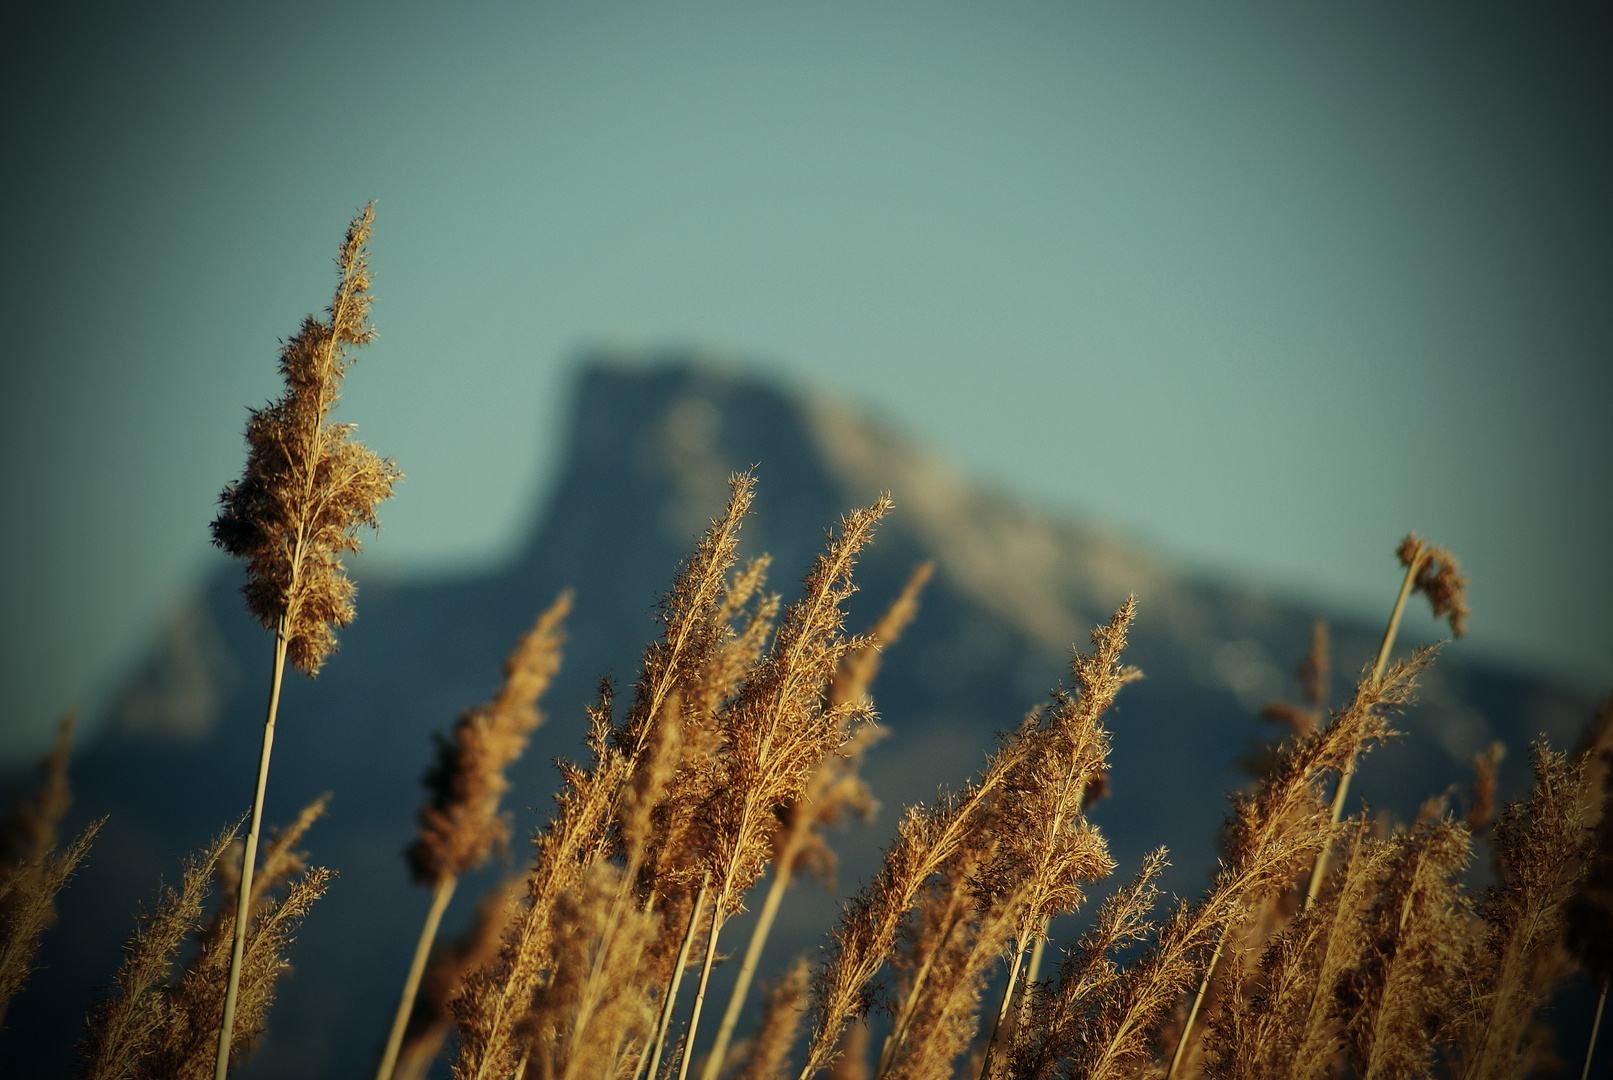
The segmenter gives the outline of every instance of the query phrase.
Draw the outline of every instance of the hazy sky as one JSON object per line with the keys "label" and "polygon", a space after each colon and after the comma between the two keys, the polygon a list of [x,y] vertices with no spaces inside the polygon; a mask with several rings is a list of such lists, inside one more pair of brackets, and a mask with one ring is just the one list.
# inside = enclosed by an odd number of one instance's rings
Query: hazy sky
{"label": "hazy sky", "polygon": [[373,257],[379,342],[360,355],[339,414],[409,475],[383,513],[370,567],[439,571],[487,564],[520,542],[555,466],[571,362],[583,345],[696,343],[872,409],[983,481],[1129,532],[1193,567],[1226,571],[1380,619],[1398,579],[1389,551],[1409,527],[1453,547],[1473,576],[1471,650],[1559,674],[1590,693],[1613,686],[1613,405],[1609,33],[1589,16],[1462,6],[530,4],[43,5],[8,24],[2,64],[5,157],[0,572],[5,599],[0,666],[8,698],[0,756],[30,750],[63,704],[100,705],[166,608],[212,564],[206,537],[218,490],[240,472],[245,409],[276,394],[275,343],[328,301],[341,227],[367,199],[378,201]]}

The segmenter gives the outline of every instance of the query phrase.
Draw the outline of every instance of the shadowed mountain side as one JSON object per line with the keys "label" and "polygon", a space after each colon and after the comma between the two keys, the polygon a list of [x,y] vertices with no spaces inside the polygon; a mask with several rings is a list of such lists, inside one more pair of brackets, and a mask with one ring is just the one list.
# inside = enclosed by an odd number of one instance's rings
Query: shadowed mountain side
{"label": "shadowed mountain side", "polygon": [[[1298,695],[1289,673],[1308,646],[1311,611],[1251,592],[1188,579],[1116,538],[981,492],[859,415],[750,378],[713,373],[682,354],[641,367],[591,363],[579,377],[566,461],[536,535],[511,566],[480,576],[420,583],[360,575],[359,616],[317,683],[287,676],[265,821],[283,824],[320,791],[334,792],[330,813],[305,839],[314,861],[341,874],[307,919],[262,1044],[241,1076],[358,1076],[372,1071],[428,897],[408,882],[400,850],[411,837],[432,735],[497,686],[503,658],[540,609],[567,585],[577,590],[562,673],[540,706],[550,718],[511,775],[517,837],[545,821],[556,782],[551,757],[580,754],[584,710],[602,673],[628,687],[653,626],[655,598],[726,496],[731,471],[757,466],[756,513],[744,524],[742,554],[773,554],[772,586],[791,601],[825,531],[846,511],[889,489],[896,504],[858,568],[850,627],[871,623],[922,558],[938,561],[918,619],[886,657],[874,696],[892,735],[871,752],[865,771],[884,808],[874,826],[839,835],[841,894],[872,875],[900,807],[962,783],[994,740],[1064,676],[1068,653],[1132,591],[1141,599],[1129,657],[1149,678],[1124,690],[1113,714],[1112,795],[1094,810],[1127,879],[1144,851],[1163,843],[1173,849],[1166,889],[1196,893],[1211,869],[1233,761],[1256,735],[1274,734],[1252,714],[1267,698]],[[62,896],[62,922],[45,940],[41,970],[12,1005],[0,1046],[8,1077],[62,1075],[92,991],[111,977],[135,910],[178,876],[181,858],[247,809],[270,666],[270,638],[243,613],[233,566],[177,611],[153,656],[131,680],[103,736],[73,763],[74,825],[111,814],[84,870]],[[1541,731],[1570,746],[1590,705],[1521,673],[1465,664],[1458,645],[1439,660],[1416,708],[1398,724],[1409,737],[1372,754],[1357,788],[1374,806],[1408,817],[1425,797],[1469,778],[1469,756],[1499,736],[1513,752],[1503,769],[1503,794],[1521,789],[1525,742]],[[807,881],[794,890],[763,961],[764,974],[823,941],[838,903]],[[1374,650],[1379,628],[1334,622],[1336,704]],[[444,923],[447,933],[462,927],[496,870],[465,881]],[[1385,608],[1397,582],[1386,536],[1360,540],[1385,547]],[[712,993],[723,1001],[732,965],[719,969]],[[748,918],[724,938],[742,948]],[[527,857],[523,841],[510,854],[516,869]]]}

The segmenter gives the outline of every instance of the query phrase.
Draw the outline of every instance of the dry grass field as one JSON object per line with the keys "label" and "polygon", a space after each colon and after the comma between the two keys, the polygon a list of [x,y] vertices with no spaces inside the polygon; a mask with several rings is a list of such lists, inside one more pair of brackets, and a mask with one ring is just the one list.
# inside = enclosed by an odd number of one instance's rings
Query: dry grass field
{"label": "dry grass field", "polygon": [[[769,589],[781,569],[738,550],[759,477],[732,475],[727,504],[672,573],[630,694],[601,681],[580,754],[564,764],[552,815],[526,848],[511,835],[506,773],[545,718],[537,706],[561,665],[569,624],[590,618],[563,592],[514,645],[495,696],[466,709],[423,764],[425,794],[407,868],[432,900],[387,1034],[376,1080],[420,1078],[448,1066],[457,1080],[837,1077],[900,1080],[1164,1077],[1523,1077],[1560,1066],[1541,1016],[1558,987],[1577,972],[1604,989],[1613,970],[1613,698],[1574,747],[1531,746],[1532,791],[1521,802],[1496,806],[1497,747],[1476,757],[1469,791],[1431,795],[1414,821],[1392,821],[1350,804],[1349,786],[1438,657],[1438,649],[1396,650],[1402,612],[1424,601],[1460,637],[1467,611],[1462,573],[1452,553],[1409,534],[1386,569],[1385,629],[1376,658],[1332,701],[1328,633],[1319,623],[1301,669],[1303,700],[1267,706],[1287,735],[1249,763],[1250,784],[1229,796],[1219,870],[1203,893],[1171,900],[1157,888],[1166,851],[1120,867],[1087,811],[1107,792],[1112,738],[1105,715],[1143,673],[1126,662],[1128,632],[1148,615],[1148,595],[1131,597],[1072,650],[1067,679],[1008,731],[972,775],[938,776],[935,800],[905,808],[877,873],[847,901],[819,957],[759,970],[784,894],[800,876],[833,874],[828,826],[870,813],[876,796],[858,775],[863,753],[885,733],[874,707],[881,659],[920,613],[931,567],[922,563],[885,613],[866,627],[846,626],[858,558],[902,504],[897,490],[833,524],[792,601]],[[328,419],[352,352],[367,341],[369,209],[354,221],[339,251],[340,283],[325,320],[310,317],[281,351],[286,397],[251,415],[246,473],[225,491],[214,539],[248,564],[247,607],[271,633],[272,687],[249,814],[225,823],[139,921],[104,995],[87,1004],[80,1063],[89,1078],[223,1077],[265,1027],[300,924],[338,873],[300,850],[325,801],[266,835],[262,816],[277,721],[285,662],[315,676],[355,611],[342,560],[401,474]],[[0,887],[0,1009],[26,986],[42,934],[56,933],[54,900],[96,841],[98,822],[71,839],[57,835],[69,802],[69,723],[36,791],[9,821]],[[525,869],[481,898],[455,895],[459,880],[508,847]],[[479,912],[466,936],[438,941],[438,925],[455,901]],[[1055,919],[1097,905],[1083,933],[1068,942],[1049,937]],[[740,970],[728,999],[708,995],[714,963],[729,956]],[[746,941],[723,932],[744,908],[760,910]],[[1494,867],[1487,887],[1473,885],[1475,863]],[[749,1001],[762,1002],[749,1031],[738,1024]]]}

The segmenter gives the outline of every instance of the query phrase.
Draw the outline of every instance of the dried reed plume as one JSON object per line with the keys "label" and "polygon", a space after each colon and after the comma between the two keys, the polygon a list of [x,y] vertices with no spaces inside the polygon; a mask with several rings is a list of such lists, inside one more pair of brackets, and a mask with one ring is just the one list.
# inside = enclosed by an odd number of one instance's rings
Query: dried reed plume
{"label": "dried reed plume", "polygon": [[1401,564],[1414,572],[1412,591],[1427,596],[1435,617],[1447,620],[1453,636],[1464,636],[1466,620],[1470,614],[1466,601],[1467,578],[1461,574],[1458,562],[1446,548],[1429,545],[1410,532],[1402,542],[1397,554]]}
{"label": "dried reed plume", "polygon": [[1587,763],[1587,777],[1601,797],[1600,814],[1592,853],[1581,888],[1567,906],[1565,945],[1600,993],[1581,1076],[1588,1075],[1610,984],[1613,980],[1613,766],[1613,750],[1606,745],[1613,737],[1613,694],[1601,702],[1590,732],[1591,755]]}
{"label": "dried reed plume", "polygon": [[[836,857],[822,836],[822,829],[853,813],[867,822],[877,805],[857,772],[863,754],[885,731],[870,724],[859,727],[842,750],[825,756],[814,770],[801,799],[779,808],[773,835],[772,877],[701,1080],[714,1080],[725,1060],[727,1049],[781,902],[795,874],[803,868],[815,870],[832,883]],[[844,654],[827,691],[830,708],[866,705],[869,689],[879,669],[883,649],[896,642],[918,612],[918,599],[934,571],[932,561],[916,566],[903,590],[861,640],[864,644]]]}
{"label": "dried reed plume", "polygon": [[9,870],[0,882],[0,1024],[10,1002],[30,975],[41,937],[56,920],[55,898],[83,860],[104,822],[104,817],[90,824],[58,855],[53,848],[37,858]]}
{"label": "dried reed plume", "polygon": [[1148,919],[1158,899],[1157,878],[1167,864],[1164,849],[1158,849],[1145,858],[1134,879],[1102,905],[1092,928],[1072,947],[1066,950],[1057,978],[1049,985],[1037,987],[1029,1003],[1030,1020],[1023,1028],[1032,1035],[1020,1039],[1013,1048],[1012,1076],[1041,1078],[1052,1075],[1075,1049],[1096,1043],[1105,1033],[1099,1026],[1102,1015],[1090,1009],[1093,1002],[1112,1001],[1128,975],[1115,961],[1122,951],[1139,946],[1158,929]]}
{"label": "dried reed plume", "polygon": [[[142,917],[137,931],[125,946],[126,958],[115,980],[113,993],[92,1011],[82,1049],[88,1077],[189,1078],[200,1080],[215,1069],[216,1035],[225,1006],[232,945],[230,914],[240,882],[231,872],[238,824],[185,864],[180,890],[166,889],[153,915]],[[246,1051],[264,1026],[278,976],[288,966],[283,958],[303,917],[334,875],[322,868],[307,868],[305,853],[294,850],[309,826],[323,813],[326,797],[322,796],[303,810],[296,821],[272,837],[248,899],[253,918],[244,953],[231,1051],[234,1060]],[[185,939],[195,932],[196,950],[177,982],[169,982],[169,971]],[[223,886],[221,900],[210,921],[199,926],[201,909],[217,875]],[[284,898],[270,898],[268,890],[289,882]]]}
{"label": "dried reed plume", "polygon": [[527,879],[528,903],[514,919],[495,963],[465,978],[465,993],[454,1003],[461,1041],[454,1074],[460,1080],[509,1076],[521,1062],[524,1053],[517,1033],[552,965],[553,915],[562,897],[580,887],[594,854],[609,842],[620,800],[651,740],[668,699],[683,700],[679,686],[697,679],[726,637],[727,621],[720,623],[727,575],[735,558],[739,528],[753,498],[754,478],[747,473],[731,477],[729,504],[678,571],[671,592],[662,599],[659,615],[664,628],[660,638],[648,646],[633,705],[619,728],[611,724],[611,688],[602,683],[599,702],[590,709],[588,744],[592,759],[589,768],[561,762],[562,783],[556,815],[535,840],[535,859]]}
{"label": "dried reed plume", "polygon": [[[959,969],[973,951],[977,928],[973,922],[979,906],[972,887],[980,868],[993,858],[997,850],[996,830],[989,805],[982,812],[977,842],[961,847],[920,890],[900,931],[900,943],[892,958],[897,990],[891,1029],[882,1046],[874,1076],[884,1078],[907,1049],[907,1037],[920,1029],[926,1041],[944,1040],[946,1032],[935,1030],[933,1024],[943,1022],[933,1003],[952,995],[975,993]],[[974,1000],[969,1000],[966,1015],[954,1012],[947,1017],[966,1016],[970,1026],[961,1036],[963,1045],[957,1051],[964,1050],[973,1034]],[[988,948],[980,958],[988,965],[995,961],[998,950]]]}
{"label": "dried reed plume", "polygon": [[654,917],[632,904],[621,904],[627,874],[612,863],[596,860],[590,864],[579,887],[563,893],[554,915],[555,956],[549,980],[537,990],[532,1010],[524,1022],[531,1060],[540,1075],[566,1078],[611,1076],[630,1043],[643,1040],[654,1023],[654,1014],[640,990],[640,958],[656,929]]}
{"label": "dried reed plume", "polygon": [[571,608],[572,594],[568,589],[544,611],[505,662],[505,682],[491,702],[461,714],[450,739],[437,738],[437,759],[422,781],[430,797],[421,810],[419,835],[405,852],[415,881],[433,889],[433,899],[421,931],[378,1070],[376,1080],[387,1080],[392,1075],[432,943],[459,876],[479,866],[495,847],[507,843],[510,822],[498,809],[508,785],[505,769],[525,751],[530,734],[544,719],[535,705],[559,669],[564,633],[560,625]]}
{"label": "dried reed plume", "polygon": [[841,1030],[852,1016],[864,1014],[874,1004],[868,985],[894,951],[898,933],[921,889],[961,848],[977,840],[980,811],[1007,782],[1030,751],[1029,742],[1013,738],[989,759],[981,775],[955,794],[943,797],[933,809],[919,805],[907,809],[875,879],[847,902],[832,937],[827,963],[814,977],[813,994],[816,1022],[800,1080],[805,1080],[833,1062]]}
{"label": "dried reed plume", "polygon": [[1467,938],[1468,912],[1458,881],[1471,856],[1471,838],[1463,825],[1442,820],[1388,838],[1385,856],[1390,868],[1361,924],[1365,931],[1364,958],[1339,993],[1348,1025],[1350,1064],[1361,1080],[1381,1080],[1428,1075],[1434,1064],[1429,1032],[1441,1030],[1449,1003],[1449,973],[1460,968],[1460,949]]}
{"label": "dried reed plume", "polygon": [[[975,884],[980,901],[1009,907],[1016,912],[1008,980],[986,1049],[982,1076],[990,1076],[996,1046],[1011,1005],[1021,966],[1033,936],[1043,936],[1048,919],[1075,910],[1084,898],[1081,886],[1106,876],[1114,869],[1103,838],[1086,821],[1083,811],[1089,788],[1104,774],[1110,742],[1100,720],[1124,685],[1141,677],[1141,671],[1120,664],[1128,627],[1136,615],[1135,596],[1124,603],[1107,625],[1092,631],[1093,652],[1075,654],[1070,665],[1078,693],[1056,690],[1038,725],[1021,735],[1037,745],[1000,799],[997,826],[1003,839],[995,856],[982,870]],[[1012,893],[1017,904],[1006,903]]]}
{"label": "dried reed plume", "polygon": [[854,590],[850,575],[857,555],[872,539],[874,528],[892,503],[883,495],[873,505],[842,520],[839,536],[833,534],[804,582],[805,595],[787,610],[768,650],[748,676],[736,697],[720,716],[720,781],[699,814],[707,837],[707,865],[713,885],[712,913],[703,965],[686,1032],[678,1080],[686,1077],[716,944],[724,920],[739,907],[744,893],[761,874],[772,852],[776,808],[801,801],[815,769],[826,756],[841,749],[849,721],[868,710],[861,702],[828,706],[822,697],[851,645],[841,635],[844,602]]}
{"label": "dried reed plume", "polygon": [[1474,778],[1473,796],[1464,819],[1470,831],[1475,835],[1483,834],[1489,827],[1496,811],[1496,795],[1500,762],[1505,758],[1506,750],[1504,744],[1494,740],[1485,750],[1473,756]]}
{"label": "dried reed plume", "polygon": [[[931,1077],[952,1075],[956,1060],[968,1050],[979,1024],[979,1008],[987,977],[998,960],[1018,947],[1018,930],[1031,900],[1029,883],[1023,883],[999,902],[956,924],[937,943],[939,949],[925,958],[931,961],[923,984],[911,986],[905,1036],[892,1042],[888,1063],[880,1075],[898,1080],[926,1080]],[[989,1061],[983,1059],[981,1068],[989,1068]],[[1013,990],[1005,987],[1005,1000]]]}
{"label": "dried reed plume", "polygon": [[[1274,890],[1287,889],[1334,827],[1330,826],[1321,789],[1327,778],[1342,771],[1359,751],[1389,734],[1382,714],[1405,703],[1432,654],[1426,650],[1389,668],[1379,679],[1365,673],[1350,704],[1334,714],[1328,725],[1312,736],[1285,743],[1270,774],[1252,795],[1232,795],[1232,817],[1226,831],[1227,855],[1210,893],[1195,905],[1183,902],[1157,931],[1154,946],[1136,965],[1083,999],[1083,1018],[1049,1026],[1020,1056],[1027,1064],[1020,1075],[1045,1077],[1062,1062],[1071,1074],[1096,1078],[1123,1075],[1129,1064],[1146,1054],[1159,1024],[1184,991],[1202,982],[1217,961],[1228,928],[1246,916],[1251,906]],[[1076,1001],[1062,985],[1066,973],[1052,991],[1054,1000]]]}
{"label": "dried reed plume", "polygon": [[0,826],[0,926],[0,1031],[10,999],[19,991],[30,973],[42,936],[56,920],[55,897],[76,870],[105,819],[91,823],[60,855],[56,853],[59,826],[73,799],[67,780],[67,765],[71,753],[74,716],[68,712],[59,723],[56,744],[40,765],[41,780],[31,795],[19,797],[16,811],[1,822]]}
{"label": "dried reed plume", "polygon": [[225,488],[212,530],[215,544],[247,563],[246,603],[249,611],[276,634],[271,685],[253,804],[246,842],[227,993],[216,1053],[215,1080],[226,1077],[248,920],[248,906],[285,659],[312,677],[336,646],[333,627],[347,625],[354,616],[353,588],[339,556],[360,550],[356,532],[361,525],[378,528],[375,510],[401,476],[394,464],[349,439],[353,426],[327,422],[350,360],[347,351],[372,341],[367,248],[373,217],[373,203],[350,223],[338,254],[339,282],[325,322],[307,316],[299,333],[281,348],[279,368],[287,384],[284,398],[250,412],[246,433],[249,451],[243,479]]}
{"label": "dried reed plume", "polygon": [[[1048,839],[1055,845],[1035,886],[1043,908],[1074,901],[1072,880],[1107,872],[1110,864],[1081,822],[1063,835],[1062,820],[1077,820],[1086,789],[1101,773],[1107,745],[1096,720],[1120,686],[1136,676],[1132,670],[1117,667],[1118,650],[1135,609],[1133,599],[1126,602],[1108,626],[1094,632],[1095,653],[1075,656],[1072,667],[1085,692],[1078,699],[1058,692],[1046,721],[1033,712],[990,759],[980,777],[934,808],[910,807],[874,881],[846,903],[834,934],[828,961],[814,981],[817,1021],[801,1080],[832,1064],[840,1031],[854,1014],[864,1015],[873,1003],[868,985],[893,952],[901,928],[925,884],[967,846],[986,843],[990,823],[1005,816],[1027,828],[1031,811],[1011,811],[1016,799],[1051,799],[1068,811]],[[1016,890],[1021,886],[1010,867],[1000,863],[988,891]],[[1020,915],[1038,931],[1040,915]],[[1053,772],[1044,776],[1041,766],[1052,765]]]}
{"label": "dried reed plume", "polygon": [[59,825],[72,804],[72,795],[67,776],[67,768],[72,750],[76,714],[68,712],[58,720],[57,737],[51,750],[38,766],[39,782],[31,794],[17,797],[15,811],[0,822],[0,863],[10,869],[38,860],[57,845]]}
{"label": "dried reed plume", "polygon": [[1352,822],[1346,860],[1333,876],[1334,884],[1272,941],[1263,958],[1259,993],[1251,1000],[1241,994],[1242,978],[1234,977],[1235,998],[1216,1020],[1210,1042],[1216,1058],[1209,1071],[1211,1076],[1252,1080],[1283,1077],[1314,1078],[1330,1076],[1345,1039],[1337,992],[1346,974],[1358,964],[1365,942],[1365,912],[1391,853],[1385,845],[1372,843],[1366,836],[1367,822],[1363,817]]}
{"label": "dried reed plume", "polygon": [[186,937],[196,925],[212,883],[212,868],[237,835],[239,825],[217,836],[209,846],[186,862],[179,891],[165,889],[154,912],[139,917],[137,930],[124,946],[125,958],[113,982],[112,994],[91,1010],[80,1054],[85,1062],[85,1080],[118,1080],[139,1075],[139,1065],[150,1055],[169,1016],[165,988],[171,968]]}
{"label": "dried reed plume", "polygon": [[400,474],[393,464],[349,439],[354,427],[327,422],[351,359],[346,350],[370,343],[375,332],[368,323],[370,279],[367,248],[373,221],[373,203],[350,223],[338,254],[339,283],[324,322],[308,315],[297,335],[282,346],[279,366],[286,383],[285,396],[261,409],[251,409],[246,431],[249,453],[243,479],[225,488],[212,530],[216,545],[247,563],[248,582],[243,590],[249,612],[276,633],[294,666],[313,676],[336,646],[333,628],[346,626],[354,616],[353,588],[339,556],[360,551],[356,532],[361,525],[378,528],[374,507],[389,496]]}

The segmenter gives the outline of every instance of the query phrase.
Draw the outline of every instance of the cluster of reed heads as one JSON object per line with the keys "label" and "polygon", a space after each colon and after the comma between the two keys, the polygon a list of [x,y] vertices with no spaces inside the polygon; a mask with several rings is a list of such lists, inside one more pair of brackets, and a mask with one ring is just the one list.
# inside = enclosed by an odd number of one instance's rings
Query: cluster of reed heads
{"label": "cluster of reed heads", "polygon": [[[407,866],[432,899],[375,1076],[415,1080],[446,1056],[457,1080],[839,1077],[896,1080],[1154,1077],[1521,1077],[1547,1066],[1554,1050],[1540,1010],[1576,970],[1605,990],[1613,964],[1613,819],[1607,815],[1613,698],[1574,755],[1532,747],[1533,793],[1495,815],[1496,747],[1480,757],[1465,811],[1436,797],[1407,825],[1348,810],[1348,782],[1365,754],[1384,739],[1436,650],[1393,657],[1400,616],[1414,593],[1462,633],[1465,584],[1450,553],[1408,536],[1398,552],[1405,575],[1377,658],[1342,704],[1328,711],[1328,641],[1320,625],[1301,669],[1307,701],[1268,709],[1290,732],[1251,765],[1251,784],[1231,797],[1219,872],[1203,895],[1165,902],[1156,886],[1166,852],[1153,852],[1100,906],[1083,934],[1047,959],[1050,927],[1118,869],[1087,810],[1107,790],[1109,705],[1140,673],[1122,661],[1138,602],[1129,598],[1072,658],[1069,682],[1010,729],[971,780],[903,813],[877,874],[846,903],[820,959],[784,964],[762,990],[750,1034],[735,1038],[783,894],[802,872],[832,879],[835,860],[824,830],[877,805],[858,773],[861,755],[881,734],[870,693],[882,656],[914,616],[931,567],[921,566],[885,614],[862,634],[844,627],[854,564],[892,504],[886,496],[838,523],[789,606],[767,588],[768,558],[737,558],[755,478],[735,475],[726,507],[676,571],[628,701],[601,682],[581,763],[563,763],[553,817],[534,835],[528,870],[488,893],[463,939],[434,941],[459,879],[509,842],[505,773],[543,718],[535,705],[559,668],[570,594],[542,613],[508,658],[504,686],[440,737]],[[252,811],[191,860],[130,937],[122,967],[90,1013],[80,1051],[86,1077],[222,1077],[261,1032],[297,926],[333,876],[297,850],[323,799],[257,849],[284,660],[313,676],[353,614],[353,589],[339,561],[400,474],[327,420],[352,347],[367,342],[369,208],[354,221],[339,253],[340,284],[326,320],[310,319],[281,352],[287,397],[251,416],[246,476],[226,491],[214,538],[248,563],[247,606],[275,634],[272,688]],[[0,1007],[23,983],[60,888],[89,848],[99,822],[58,852],[55,831],[67,805],[65,731],[38,795],[20,809],[1,892]],[[761,907],[715,1033],[706,995],[726,925],[748,902]],[[1477,844],[1489,848],[1495,884],[1479,890],[1466,885]]]}

